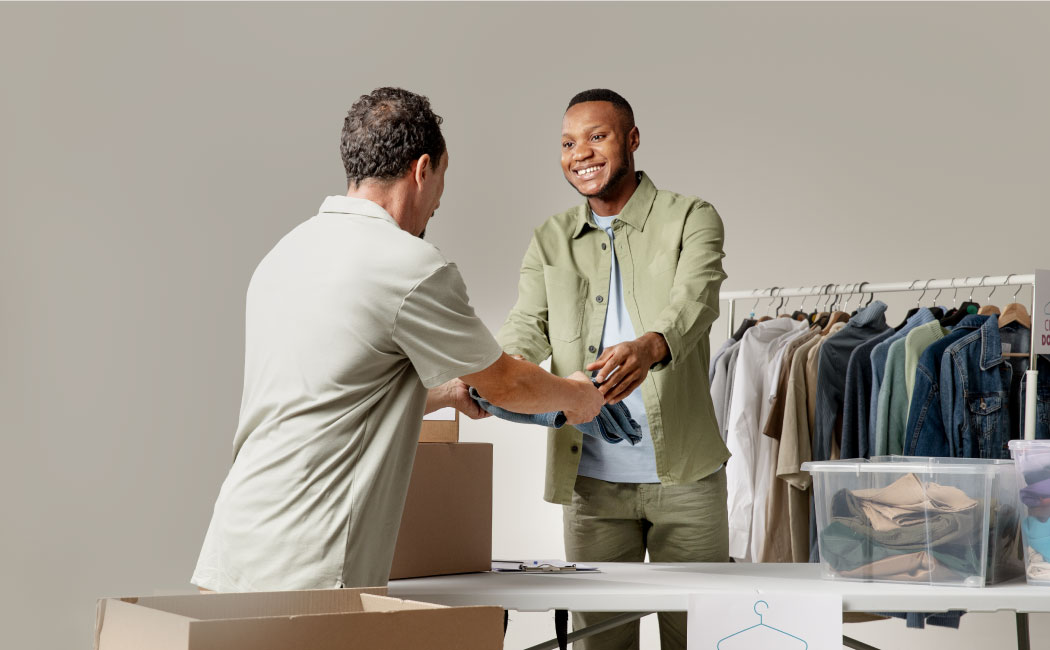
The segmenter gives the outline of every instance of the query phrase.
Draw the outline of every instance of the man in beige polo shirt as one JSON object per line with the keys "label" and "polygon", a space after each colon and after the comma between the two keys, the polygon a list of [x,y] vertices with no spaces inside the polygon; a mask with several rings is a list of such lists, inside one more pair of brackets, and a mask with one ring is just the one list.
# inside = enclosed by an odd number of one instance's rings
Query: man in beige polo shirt
{"label": "man in beige polo shirt", "polygon": [[450,405],[475,418],[482,414],[467,392],[468,384],[500,407],[527,414],[563,410],[572,424],[595,418],[605,400],[582,372],[563,380],[527,362],[508,358],[473,311],[458,269],[421,236],[440,202],[448,156],[439,123],[426,98],[401,89],[380,88],[356,101],[344,122],[341,149],[348,180],[348,195],[327,197],[318,214],[293,229],[267,254],[254,273],[247,294],[244,389],[231,469],[220,491],[192,582],[212,591],[253,591],[386,585],[423,414]]}

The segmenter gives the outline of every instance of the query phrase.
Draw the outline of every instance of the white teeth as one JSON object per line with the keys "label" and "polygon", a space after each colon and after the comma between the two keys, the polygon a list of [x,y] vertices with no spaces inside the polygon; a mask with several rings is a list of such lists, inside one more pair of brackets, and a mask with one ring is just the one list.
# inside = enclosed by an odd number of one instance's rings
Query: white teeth
{"label": "white teeth", "polygon": [[599,166],[595,166],[581,170],[577,170],[577,174],[582,176],[596,171],[601,167]]}

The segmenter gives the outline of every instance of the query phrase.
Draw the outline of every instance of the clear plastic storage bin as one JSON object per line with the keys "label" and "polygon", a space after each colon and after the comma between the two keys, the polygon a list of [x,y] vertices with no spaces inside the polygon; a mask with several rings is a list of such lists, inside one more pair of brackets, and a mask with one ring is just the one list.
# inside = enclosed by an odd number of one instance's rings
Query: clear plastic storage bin
{"label": "clear plastic storage bin", "polygon": [[1031,584],[1050,585],[1050,440],[1010,440],[1009,445],[1015,465],[1022,519],[1022,533],[1027,581]]}
{"label": "clear plastic storage bin", "polygon": [[979,587],[1020,576],[1024,569],[1020,537],[1021,516],[1016,474],[1011,460],[997,460],[884,456],[867,459],[809,462],[802,466],[812,474],[822,578],[879,582],[895,582]]}

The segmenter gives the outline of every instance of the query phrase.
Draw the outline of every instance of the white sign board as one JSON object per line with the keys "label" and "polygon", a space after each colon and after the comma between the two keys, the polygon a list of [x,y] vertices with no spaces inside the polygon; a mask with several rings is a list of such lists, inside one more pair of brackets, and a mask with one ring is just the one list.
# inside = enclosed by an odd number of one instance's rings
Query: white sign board
{"label": "white sign board", "polygon": [[769,592],[762,589],[732,593],[704,593],[691,595],[688,616],[688,650],[842,650],[842,604],[840,595],[802,592]]}
{"label": "white sign board", "polygon": [[1050,270],[1035,270],[1035,286],[1033,300],[1034,313],[1032,315],[1032,322],[1034,333],[1035,350],[1037,354],[1050,354]]}

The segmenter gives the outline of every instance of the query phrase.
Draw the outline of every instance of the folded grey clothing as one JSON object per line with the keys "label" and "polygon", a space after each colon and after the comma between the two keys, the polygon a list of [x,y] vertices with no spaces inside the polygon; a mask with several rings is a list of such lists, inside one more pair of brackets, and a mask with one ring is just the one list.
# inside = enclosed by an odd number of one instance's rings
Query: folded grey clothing
{"label": "folded grey clothing", "polygon": [[979,513],[974,509],[947,513],[930,510],[922,517],[903,525],[879,529],[866,517],[868,513],[853,499],[848,491],[842,490],[833,497],[831,520],[867,536],[877,543],[887,547],[917,551],[946,544],[975,544],[980,540]]}
{"label": "folded grey clothing", "polygon": [[[623,402],[604,405],[596,418],[588,422],[574,425],[583,434],[602,439],[611,444],[617,444],[625,440],[632,445],[637,444],[642,438],[640,425],[632,418],[629,410]],[[472,387],[469,394],[482,409],[499,418],[513,422],[539,425],[557,429],[565,425],[567,420],[563,412],[552,412],[537,414],[522,414],[505,410],[487,401]]]}

